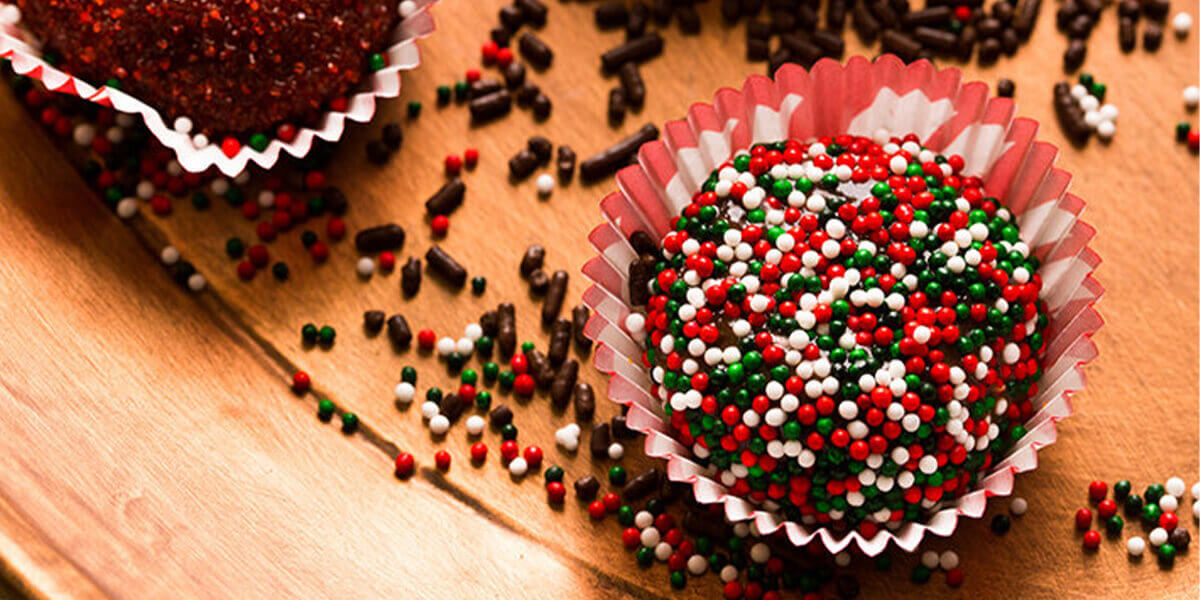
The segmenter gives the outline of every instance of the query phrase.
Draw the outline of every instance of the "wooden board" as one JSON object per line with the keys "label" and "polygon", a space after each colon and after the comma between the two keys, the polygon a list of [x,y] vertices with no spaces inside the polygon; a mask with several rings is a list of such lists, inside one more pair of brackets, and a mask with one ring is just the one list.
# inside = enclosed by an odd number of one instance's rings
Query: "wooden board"
{"label": "wooden board", "polygon": [[[498,435],[484,434],[494,454],[478,469],[466,462],[469,440],[459,424],[442,440],[428,434],[416,405],[398,412],[390,395],[402,364],[419,366],[421,386],[455,384],[429,355],[394,353],[387,342],[361,333],[361,312],[371,308],[404,312],[415,327],[455,336],[484,310],[503,300],[516,300],[521,339],[543,342],[535,308],[515,270],[522,249],[534,241],[549,247],[547,265],[572,273],[570,307],[586,286],[577,269],[592,254],[584,236],[600,220],[597,204],[612,184],[563,186],[548,199],[537,199],[531,180],[511,186],[504,163],[534,132],[574,147],[582,159],[649,121],[660,124],[765,67],[745,62],[742,28],[726,28],[711,14],[700,37],[669,31],[666,55],[643,68],[649,92],[646,108],[615,131],[604,123],[605,97],[615,81],[599,75],[597,54],[624,36],[594,30],[589,5],[554,5],[542,36],[557,52],[552,69],[529,75],[554,99],[554,116],[539,126],[522,110],[500,122],[472,129],[463,107],[435,108],[434,88],[477,66],[477,51],[502,1],[446,2],[435,9],[440,31],[422,45],[425,66],[405,78],[404,98],[424,101],[423,116],[407,122],[400,101],[386,104],[376,124],[351,131],[329,174],[351,199],[350,230],[394,220],[410,232],[403,256],[423,252],[431,242],[422,203],[442,182],[441,157],[474,145],[483,156],[478,169],[465,175],[469,194],[442,245],[490,284],[483,297],[448,290],[428,279],[417,299],[401,298],[398,273],[359,279],[352,249],[344,242],[325,265],[313,266],[294,231],[269,249],[292,266],[293,280],[282,285],[263,273],[250,283],[239,282],[222,246],[231,234],[253,240],[253,224],[222,204],[203,214],[180,204],[168,219],[144,214],[124,229],[66,168],[66,163],[7,92],[0,94],[0,140],[0,162],[0,220],[5,226],[0,302],[16,335],[0,337],[0,445],[24,467],[0,472],[0,552],[17,587],[30,595],[135,596],[166,589],[189,595],[230,595],[233,590],[328,595],[354,590],[418,589],[421,597],[505,596],[714,597],[720,588],[712,575],[695,580],[683,594],[669,589],[665,567],[641,571],[621,545],[612,519],[596,525],[573,499],[558,510],[547,505],[539,477],[513,482],[495,457]],[[988,534],[986,520],[964,524],[953,540],[933,540],[928,547],[958,549],[969,578],[962,590],[904,582],[914,559],[904,556],[886,576],[857,563],[866,597],[1189,597],[1198,587],[1195,551],[1170,571],[1127,561],[1120,545],[1108,541],[1097,555],[1082,554],[1071,520],[1091,479],[1130,478],[1139,486],[1174,475],[1197,479],[1197,161],[1172,141],[1173,123],[1187,116],[1176,98],[1197,72],[1196,39],[1167,39],[1158,55],[1118,53],[1112,14],[1097,26],[1088,65],[1122,111],[1115,142],[1065,150],[1058,164],[1077,175],[1072,189],[1089,202],[1085,218],[1096,227],[1106,326],[1097,339],[1102,356],[1089,368],[1089,385],[1037,472],[1018,478],[1017,490],[1032,506],[1005,539]],[[1063,144],[1049,104],[1064,39],[1053,30],[1049,5],[1029,47],[988,69],[965,66],[967,79],[1014,78],[1020,113],[1043,121],[1042,139]],[[611,463],[563,454],[553,447],[553,431],[573,418],[537,400],[513,405],[523,443],[537,443],[573,477],[602,472]],[[286,375],[297,367],[312,373],[319,394],[360,415],[372,435],[347,438],[313,418],[314,398],[297,399],[286,389]],[[209,278],[210,290],[195,298],[177,290],[154,263],[158,248],[170,241]],[[390,120],[405,120],[406,145],[386,168],[365,163],[362,147]],[[302,348],[298,331],[305,322],[335,325],[340,336],[331,350]],[[404,484],[390,477],[390,456],[398,447],[414,453],[424,469]],[[444,477],[432,470],[432,453],[445,447],[456,461]],[[651,464],[632,443],[624,463],[635,472]],[[587,366],[584,378],[599,385],[600,378]]]}

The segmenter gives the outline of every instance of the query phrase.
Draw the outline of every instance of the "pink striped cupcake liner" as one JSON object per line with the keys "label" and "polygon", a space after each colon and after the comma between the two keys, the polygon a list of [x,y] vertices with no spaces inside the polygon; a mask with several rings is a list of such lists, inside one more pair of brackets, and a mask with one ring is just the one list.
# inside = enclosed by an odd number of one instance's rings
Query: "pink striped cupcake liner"
{"label": "pink striped cupcake liner", "polygon": [[[582,269],[593,285],[583,295],[593,314],[584,332],[597,343],[593,364],[609,377],[608,399],[628,407],[627,425],[643,433],[646,454],[666,460],[669,479],[690,484],[697,502],[722,505],[728,521],[751,521],[763,535],[781,530],[796,547],[818,541],[833,554],[855,546],[866,555],[877,555],[891,543],[908,552],[916,549],[926,534],[951,536],[961,517],[981,518],[989,497],[1011,495],[1015,474],[1037,468],[1037,451],[1057,441],[1056,424],[1071,414],[1070,396],[1085,386],[1083,366],[1096,357],[1097,349],[1091,338],[1104,322],[1094,307],[1104,290],[1092,276],[1101,259],[1088,245],[1096,231],[1079,218],[1085,202],[1067,191],[1071,175],[1054,167],[1057,147],[1036,140],[1038,123],[1016,116],[1012,99],[990,97],[986,83],[962,81],[958,69],[938,69],[925,60],[906,65],[891,55],[872,61],[857,56],[842,64],[825,58],[808,70],[789,64],[778,71],[775,81],[758,75],[747,78],[740,90],[720,89],[709,104],[693,104],[684,119],[665,124],[662,139],[640,147],[637,162],[616,174],[617,189],[599,203],[605,220],[588,237],[597,253]],[[692,459],[690,449],[673,438],[659,401],[649,393],[651,380],[640,360],[642,348],[622,327],[630,310],[627,268],[636,255],[627,238],[640,230],[659,240],[711,171],[737,152],[756,143],[848,133],[870,136],[886,133],[916,133],[926,146],[940,153],[964,156],[966,174],[982,176],[987,194],[1000,198],[1018,219],[1022,239],[1042,261],[1043,295],[1051,315],[1043,373],[1026,435],[981,480],[977,488],[945,504],[925,521],[882,528],[869,539],[857,530],[843,533],[787,520],[727,491],[711,472]]]}
{"label": "pink striped cupcake liner", "polygon": [[237,176],[252,163],[266,169],[271,168],[284,153],[297,157],[305,156],[317,140],[336,141],[343,135],[348,121],[368,122],[376,112],[376,98],[396,98],[402,88],[401,72],[418,68],[421,58],[416,42],[434,33],[435,27],[430,9],[437,0],[415,0],[413,12],[401,20],[394,33],[392,44],[384,53],[388,63],[386,67],[373,73],[358,91],[347,97],[345,110],[324,112],[312,127],[298,127],[295,137],[288,143],[274,138],[261,152],[245,144],[234,156],[228,156],[220,149],[220,139],[197,148],[191,135],[175,131],[158,110],[128,93],[103,85],[96,87],[43,61],[37,40],[21,27],[15,5],[0,4],[0,57],[9,59],[15,72],[39,81],[49,90],[75,96],[124,113],[140,115],[152,135],[165,146],[173,151],[180,165],[187,171],[200,172],[214,166],[227,176]]}

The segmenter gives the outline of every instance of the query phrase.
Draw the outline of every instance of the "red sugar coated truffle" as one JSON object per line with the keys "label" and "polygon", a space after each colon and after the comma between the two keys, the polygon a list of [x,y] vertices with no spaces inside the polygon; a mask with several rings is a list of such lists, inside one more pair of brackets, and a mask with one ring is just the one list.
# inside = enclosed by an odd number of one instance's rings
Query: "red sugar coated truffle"
{"label": "red sugar coated truffle", "polygon": [[[321,111],[326,102],[350,91],[368,74],[368,56],[387,47],[398,20],[398,3],[393,0],[350,0],[339,2],[297,0],[280,9],[276,4],[236,0],[68,0],[17,0],[26,27],[63,58],[63,70],[98,84],[113,78],[129,93],[164,112],[167,124],[182,116],[189,118],[198,132],[233,134],[274,131],[282,137],[296,134],[280,122],[304,120]],[[236,154],[241,145],[231,137],[220,144],[226,155]]]}

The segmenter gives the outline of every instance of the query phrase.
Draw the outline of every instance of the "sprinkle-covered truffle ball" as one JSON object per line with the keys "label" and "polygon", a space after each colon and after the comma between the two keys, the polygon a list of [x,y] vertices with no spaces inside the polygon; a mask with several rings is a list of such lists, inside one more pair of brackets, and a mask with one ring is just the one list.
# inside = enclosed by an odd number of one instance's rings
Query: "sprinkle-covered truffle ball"
{"label": "sprinkle-covered truffle ball", "polygon": [[657,253],[647,250],[645,240],[633,240],[641,255],[630,268],[631,297],[640,308],[623,324],[645,346],[644,361],[674,433],[728,490],[794,521],[873,533],[879,528],[922,519],[967,490],[1025,433],[1022,425],[1033,413],[1046,325],[1038,266],[1011,213],[983,190],[981,179],[963,174],[963,158],[937,155],[910,136],[879,145],[867,138],[846,136],[758,145],[738,154],[714,171],[673,222]]}

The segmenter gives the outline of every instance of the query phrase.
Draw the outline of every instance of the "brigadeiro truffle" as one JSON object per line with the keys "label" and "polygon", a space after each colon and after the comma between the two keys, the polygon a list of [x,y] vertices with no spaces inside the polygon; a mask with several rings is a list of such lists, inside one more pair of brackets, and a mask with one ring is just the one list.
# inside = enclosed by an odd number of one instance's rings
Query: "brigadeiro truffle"
{"label": "brigadeiro truffle", "polygon": [[63,70],[97,84],[111,81],[126,92],[161,110],[171,122],[185,116],[198,132],[231,134],[268,131],[277,123],[310,121],[329,101],[350,91],[373,70],[383,66],[382,56],[371,56],[387,47],[399,18],[398,3],[392,0],[295,0],[286,4],[232,0],[111,0],[102,3],[91,0],[17,0],[25,27],[60,57]]}
{"label": "brigadeiro truffle", "polygon": [[842,135],[814,140],[787,140],[742,150],[712,172],[663,238],[653,272],[629,282],[647,288],[649,301],[625,319],[626,330],[643,343],[655,394],[679,441],[691,447],[697,463],[714,469],[731,494],[772,505],[789,520],[825,524],[835,530],[925,520],[945,502],[972,490],[1024,433],[1041,367],[1047,321],[1037,264],[1002,199],[986,196],[981,179],[963,174],[964,158],[940,155],[920,145],[915,134],[877,144],[869,138]]}

